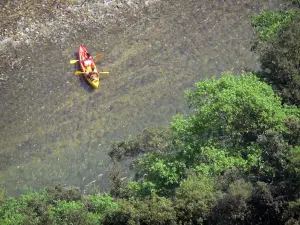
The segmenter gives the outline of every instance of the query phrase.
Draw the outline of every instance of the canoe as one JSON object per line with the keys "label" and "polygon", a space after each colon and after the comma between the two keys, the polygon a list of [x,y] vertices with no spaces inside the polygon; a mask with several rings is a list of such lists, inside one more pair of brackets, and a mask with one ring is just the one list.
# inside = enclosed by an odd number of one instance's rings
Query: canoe
{"label": "canoe", "polygon": [[[79,48],[78,53],[79,61],[82,72],[88,71],[91,72],[92,70],[91,66],[86,67],[83,62],[87,57],[88,52],[86,48],[81,44]],[[89,83],[93,88],[98,88],[99,86],[100,80],[100,76],[96,74],[94,75],[97,76],[97,79],[95,80],[90,79],[87,75],[83,74]],[[98,72],[97,68],[95,66],[95,72]],[[92,61],[94,62],[93,58]]]}

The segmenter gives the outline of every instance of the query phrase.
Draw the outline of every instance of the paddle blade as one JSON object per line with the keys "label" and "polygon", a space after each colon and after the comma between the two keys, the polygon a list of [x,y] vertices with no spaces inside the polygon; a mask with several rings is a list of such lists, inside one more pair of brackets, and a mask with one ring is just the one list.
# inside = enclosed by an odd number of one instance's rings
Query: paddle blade
{"label": "paddle blade", "polygon": [[80,60],[70,60],[70,64],[74,64],[78,62]]}
{"label": "paddle blade", "polygon": [[79,71],[75,71],[75,75],[80,75],[84,73],[84,72]]}
{"label": "paddle blade", "polygon": [[100,53],[96,55],[95,58],[98,58],[103,57],[103,54]]}

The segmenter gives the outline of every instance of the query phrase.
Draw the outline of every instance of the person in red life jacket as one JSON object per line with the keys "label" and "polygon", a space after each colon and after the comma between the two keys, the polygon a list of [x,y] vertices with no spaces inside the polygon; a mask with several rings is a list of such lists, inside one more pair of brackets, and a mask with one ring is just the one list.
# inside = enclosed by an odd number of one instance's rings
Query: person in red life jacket
{"label": "person in red life jacket", "polygon": [[95,71],[96,67],[94,62],[92,58],[88,53],[87,55],[87,59],[86,57],[83,61],[84,66],[87,67],[91,67],[92,71],[93,72],[89,72],[88,70],[85,71],[85,75],[92,80],[97,80],[97,78],[98,72]]}

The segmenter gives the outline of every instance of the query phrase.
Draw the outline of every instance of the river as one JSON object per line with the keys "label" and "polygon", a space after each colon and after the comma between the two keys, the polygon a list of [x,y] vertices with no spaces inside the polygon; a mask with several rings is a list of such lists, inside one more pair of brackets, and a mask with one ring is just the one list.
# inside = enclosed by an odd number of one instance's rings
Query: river
{"label": "river", "polygon": [[[94,2],[75,7],[80,18],[76,20],[74,12],[70,17],[53,18],[50,24],[40,24],[38,29],[31,26],[13,40],[10,36],[2,37],[1,46],[2,57],[0,79],[1,102],[0,111],[0,188],[6,189],[9,194],[17,194],[29,187],[35,189],[59,183],[78,186],[84,191],[96,185],[106,191],[107,183],[107,176],[111,163],[107,154],[111,141],[130,138],[149,126],[167,127],[173,115],[187,111],[187,105],[183,97],[185,88],[191,88],[195,82],[215,75],[219,77],[222,71],[231,71],[238,75],[245,68],[258,69],[257,56],[250,52],[252,33],[250,23],[250,16],[265,9],[277,8],[281,0],[169,0],[167,1],[154,1],[148,4],[140,0],[138,4],[122,4],[116,1],[101,3]],[[101,53],[105,56],[96,60],[99,70],[111,72],[103,77],[99,89],[92,89],[82,77],[74,75],[75,66],[68,63],[74,58],[81,42],[94,55]]]}

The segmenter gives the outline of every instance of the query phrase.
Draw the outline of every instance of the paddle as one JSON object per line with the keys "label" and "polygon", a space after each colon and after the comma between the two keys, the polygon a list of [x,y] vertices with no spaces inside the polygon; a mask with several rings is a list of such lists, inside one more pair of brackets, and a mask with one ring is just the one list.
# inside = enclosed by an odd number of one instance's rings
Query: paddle
{"label": "paddle", "polygon": [[[75,75],[80,75],[85,73],[86,72],[77,71],[76,70]],[[109,74],[109,72],[99,72],[97,73],[104,74]]]}
{"label": "paddle", "polygon": [[[70,64],[74,64],[78,62],[80,60],[70,60]],[[98,54],[93,58],[99,58],[103,56],[104,55],[100,53]]]}

